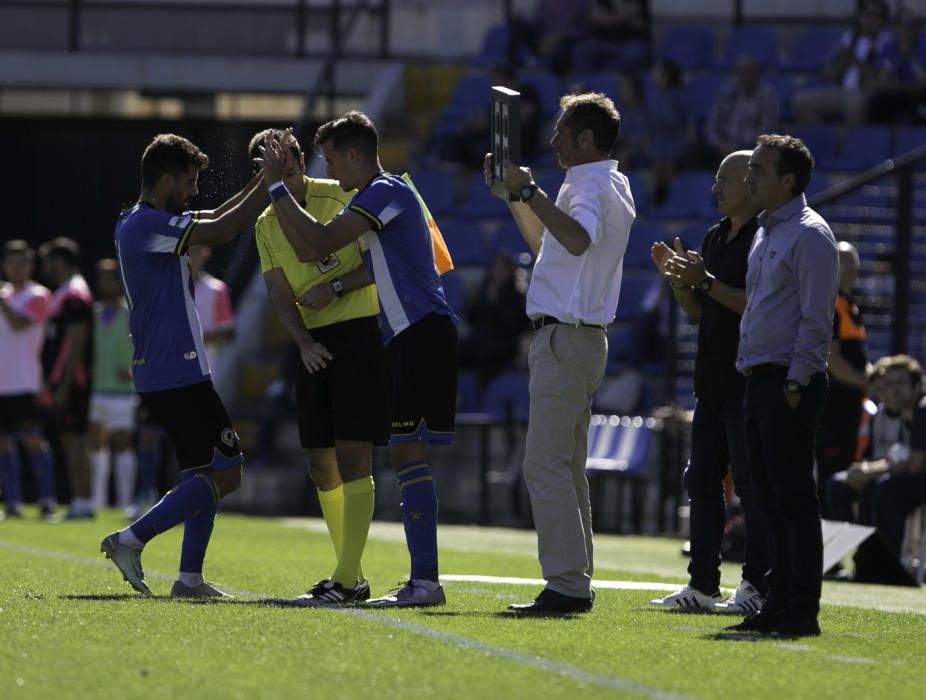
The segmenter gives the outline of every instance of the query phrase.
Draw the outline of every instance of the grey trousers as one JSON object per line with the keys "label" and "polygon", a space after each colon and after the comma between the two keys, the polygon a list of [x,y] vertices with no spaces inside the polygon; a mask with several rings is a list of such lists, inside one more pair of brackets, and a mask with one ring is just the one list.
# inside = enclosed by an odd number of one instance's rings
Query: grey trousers
{"label": "grey trousers", "polygon": [[524,473],[538,536],[538,554],[547,588],[569,596],[589,598],[593,564],[591,509],[588,484],[585,473],[592,396],[602,380],[607,357],[607,337],[602,329],[554,324],[542,327],[534,336],[529,353],[530,385],[530,415],[524,462]]}

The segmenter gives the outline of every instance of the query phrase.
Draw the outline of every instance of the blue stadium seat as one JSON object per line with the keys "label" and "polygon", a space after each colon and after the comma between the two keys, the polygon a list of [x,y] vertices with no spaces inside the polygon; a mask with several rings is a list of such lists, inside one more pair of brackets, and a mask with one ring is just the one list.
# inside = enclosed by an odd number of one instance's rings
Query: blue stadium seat
{"label": "blue stadium seat", "polygon": [[738,57],[744,54],[752,56],[763,69],[775,68],[779,61],[778,37],[770,27],[759,25],[743,25],[732,29],[726,39],[722,55],[721,65],[728,68],[733,67]]}
{"label": "blue stadium seat", "polygon": [[652,244],[660,240],[670,244],[669,235],[663,226],[656,222],[638,219],[632,224],[627,248],[624,255],[624,269],[631,269],[654,270],[650,252]]}
{"label": "blue stadium seat", "polygon": [[657,271],[625,270],[623,275],[620,296],[616,314],[616,320],[623,321],[628,321],[639,318],[643,314],[656,308],[661,290],[662,279]]}
{"label": "blue stadium seat", "polygon": [[518,422],[527,423],[529,411],[529,382],[527,373],[518,371],[506,371],[493,378],[486,387],[483,396],[482,410],[498,421],[506,421],[509,416]]}
{"label": "blue stadium seat", "polygon": [[[509,252],[515,259],[523,264],[525,260],[529,261],[533,256],[533,254],[513,219],[508,217],[496,231],[493,237],[493,242],[491,247],[493,254],[501,250]],[[523,258],[526,254],[527,258]]]}
{"label": "blue stadium seat", "polygon": [[482,400],[480,384],[477,374],[474,371],[462,370],[458,373],[457,386],[457,411],[460,413],[471,413],[480,412],[482,408]]}
{"label": "blue stadium seat", "polygon": [[492,195],[485,183],[484,175],[480,172],[473,172],[467,184],[466,191],[462,204],[457,213],[462,218],[479,218],[506,217],[510,216],[506,202]]}
{"label": "blue stadium seat", "polygon": [[575,72],[570,82],[570,87],[604,94],[611,98],[615,103],[619,105],[619,90],[620,86],[617,74],[610,72]]}
{"label": "blue stadium seat", "polygon": [[486,243],[486,237],[482,225],[477,221],[466,221],[454,219],[446,219],[438,223],[455,265],[487,265],[490,259],[490,252]]}
{"label": "blue stadium seat", "polygon": [[674,60],[685,70],[695,70],[714,66],[715,43],[714,34],[709,27],[685,25],[672,28],[664,35],[660,54],[661,58]]}
{"label": "blue stadium seat", "polygon": [[544,171],[539,173],[532,170],[536,182],[551,199],[555,200],[565,177],[565,171],[558,167],[548,171]]}
{"label": "blue stadium seat", "polygon": [[686,80],[684,88],[691,116],[698,121],[703,121],[708,117],[716,96],[725,85],[727,78],[724,74],[713,72],[695,76]]}
{"label": "blue stadium seat", "polygon": [[441,276],[441,281],[443,286],[445,297],[450,306],[458,316],[463,316],[466,306],[466,292],[463,280],[458,272],[452,270]]}
{"label": "blue stadium seat", "polygon": [[626,172],[635,207],[637,218],[645,214],[648,210],[649,203],[648,190],[648,185],[644,175],[637,172]]}
{"label": "blue stadium seat", "polygon": [[560,99],[563,93],[563,87],[559,78],[550,71],[534,71],[520,74],[520,80],[522,84],[528,84],[534,87],[538,94],[542,111],[546,117],[551,117],[557,113]]}
{"label": "blue stadium seat", "polygon": [[838,153],[827,156],[814,156],[821,167],[832,170],[858,171],[866,169],[881,163],[890,157],[892,137],[890,127],[871,125],[854,127],[847,130],[843,136]]}
{"label": "blue stadium seat", "polygon": [[796,36],[788,57],[783,63],[783,68],[790,70],[817,74],[821,72],[829,54],[837,44],[844,30],[836,27],[815,26],[811,25],[801,30]]}
{"label": "blue stadium seat", "polygon": [[715,174],[705,171],[690,171],[678,174],[670,183],[665,201],[661,206],[652,208],[649,215],[658,218],[686,218],[697,217],[712,218],[716,216],[716,207],[711,190]]}
{"label": "blue stadium seat", "polygon": [[[901,155],[921,146],[926,145],[926,127],[906,127],[900,129],[897,133],[894,151],[897,156]],[[916,167],[916,171],[926,171],[926,161],[921,161]]]}
{"label": "blue stadium seat", "polygon": [[509,25],[503,23],[489,27],[485,35],[480,52],[474,59],[474,64],[486,67],[491,67],[508,62],[508,51],[511,35]]}
{"label": "blue stadium seat", "polygon": [[447,172],[421,170],[411,176],[415,186],[431,213],[436,218],[451,213],[455,207],[455,177]]}
{"label": "blue stadium seat", "polygon": [[815,162],[822,164],[837,153],[838,133],[836,128],[829,125],[813,125],[796,126],[790,131],[791,135],[800,138],[810,150]]}
{"label": "blue stadium seat", "polygon": [[777,72],[769,72],[762,77],[777,90],[779,97],[779,122],[789,122],[793,119],[792,104],[792,100],[795,88],[793,80],[788,74]]}
{"label": "blue stadium seat", "polygon": [[627,322],[615,322],[609,326],[607,333],[608,343],[608,369],[613,369],[631,362],[637,350],[637,343],[634,324]]}
{"label": "blue stadium seat", "polygon": [[[707,231],[713,224],[713,222],[703,224],[693,224],[687,225],[680,230],[675,233],[681,240],[685,249],[700,251]],[[718,211],[717,217],[719,220],[720,216]],[[673,244],[669,242],[670,247]]]}
{"label": "blue stadium seat", "polygon": [[441,116],[441,123],[445,125],[450,124],[455,125],[463,118],[481,111],[488,112],[490,102],[491,78],[488,74],[480,72],[473,72],[462,76],[455,85],[448,105]]}
{"label": "blue stadium seat", "polygon": [[594,415],[590,423],[588,438],[588,453],[586,468],[587,472],[634,474],[642,473],[647,467],[652,439],[653,420],[640,417],[625,417]]}

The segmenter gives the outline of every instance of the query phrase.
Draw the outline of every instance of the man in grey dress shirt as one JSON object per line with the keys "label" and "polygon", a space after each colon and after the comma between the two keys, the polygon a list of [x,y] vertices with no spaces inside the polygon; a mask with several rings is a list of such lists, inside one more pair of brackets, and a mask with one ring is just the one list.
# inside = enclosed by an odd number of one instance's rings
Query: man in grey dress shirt
{"label": "man in grey dress shirt", "polygon": [[768,598],[764,608],[730,629],[789,637],[819,635],[818,617],[822,577],[822,542],[820,510],[813,473],[815,441],[827,391],[827,360],[832,332],[832,319],[838,285],[838,255],[836,241],[825,219],[808,207],[803,193],[813,170],[813,158],[801,139],[784,135],[761,135],[749,161],[746,183],[751,202],[762,210],[748,261],[745,309],[743,315],[736,368],[747,376],[744,410],[747,451],[756,495],[767,517],[769,538]]}

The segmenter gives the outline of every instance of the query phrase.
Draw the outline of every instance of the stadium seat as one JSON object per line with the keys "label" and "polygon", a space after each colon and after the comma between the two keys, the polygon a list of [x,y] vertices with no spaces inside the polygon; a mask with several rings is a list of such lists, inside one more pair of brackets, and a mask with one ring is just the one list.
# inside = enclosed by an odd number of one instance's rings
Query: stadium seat
{"label": "stadium seat", "polygon": [[623,276],[619,301],[616,312],[616,321],[628,321],[640,318],[644,314],[655,309],[658,303],[662,284],[662,279],[657,271],[625,270]]}
{"label": "stadium seat", "polygon": [[563,93],[563,87],[561,81],[550,71],[533,71],[520,74],[520,80],[522,84],[529,84],[537,91],[542,111],[545,117],[551,117],[557,113],[560,99]]}
{"label": "stadium seat", "polygon": [[487,186],[482,172],[473,172],[469,179],[462,205],[457,212],[458,216],[469,219],[478,218],[506,217],[510,216],[507,205],[502,199],[495,197]]}
{"label": "stadium seat", "polygon": [[709,72],[689,78],[685,83],[685,91],[690,114],[696,121],[701,122],[707,118],[717,95],[726,83],[727,77],[721,73]]}
{"label": "stadium seat", "polygon": [[493,255],[497,252],[503,250],[509,253],[518,261],[522,264],[530,261],[533,257],[533,253],[523,237],[514,220],[509,217],[502,224],[495,232],[493,238],[491,248]]}
{"label": "stadium seat", "polygon": [[[898,130],[896,137],[896,141],[894,151],[895,155],[899,156],[926,144],[926,127],[906,127]],[[926,161],[921,161],[915,168],[918,172],[926,171]]]}
{"label": "stadium seat", "polygon": [[578,72],[574,74],[569,82],[571,88],[601,93],[605,94],[619,105],[619,89],[620,85],[618,79],[617,74],[609,72]]}
{"label": "stadium seat", "polygon": [[698,26],[685,25],[672,28],[664,34],[660,58],[674,60],[685,70],[695,70],[714,66],[714,34],[710,28],[703,26]]}
{"label": "stadium seat", "polygon": [[831,154],[827,156],[814,156],[820,166],[830,170],[861,171],[883,162],[890,157],[892,136],[889,127],[883,126],[872,125],[849,128],[844,134],[837,154]]}
{"label": "stadium seat", "polygon": [[764,79],[775,88],[779,96],[779,122],[790,122],[793,118],[793,114],[791,106],[795,87],[792,78],[787,73],[774,72],[770,72],[763,75]]}
{"label": "stadium seat", "polygon": [[455,179],[453,175],[446,172],[421,170],[412,175],[415,186],[431,213],[436,218],[451,213],[455,207]]}
{"label": "stadium seat", "polygon": [[633,199],[637,217],[639,217],[647,212],[649,203],[648,190],[648,184],[643,174],[635,172],[626,172]]}
{"label": "stadium seat", "polygon": [[508,52],[511,34],[509,25],[503,23],[489,27],[485,35],[480,52],[472,62],[477,65],[489,68],[493,66],[504,64],[508,61]]}
{"label": "stadium seat", "polygon": [[481,411],[482,405],[481,390],[478,377],[474,371],[462,370],[458,373],[457,384],[457,409],[458,413],[473,413]]}
{"label": "stadium seat", "polygon": [[717,214],[714,200],[711,190],[714,178],[713,173],[705,171],[690,171],[678,174],[670,183],[665,201],[662,205],[651,209],[650,215],[657,218],[677,218],[682,219],[696,217],[713,218]]}
{"label": "stadium seat", "polygon": [[487,265],[490,259],[490,252],[486,243],[486,237],[482,225],[477,221],[466,221],[454,219],[447,219],[438,223],[455,265]]}
{"label": "stadium seat", "polygon": [[810,150],[815,162],[822,164],[837,154],[838,133],[835,127],[828,125],[806,125],[794,127],[790,132],[793,136],[800,138]]}
{"label": "stadium seat", "polygon": [[657,222],[637,219],[632,225],[627,248],[624,255],[624,269],[633,269],[654,270],[654,268],[650,252],[652,245],[659,240],[670,244],[668,232]]}
{"label": "stadium seat", "polygon": [[759,25],[744,25],[733,28],[728,35],[724,44],[721,61],[721,65],[727,68],[733,68],[738,57],[744,54],[752,56],[763,70],[774,68],[778,65],[778,39],[776,33],[770,27]]}
{"label": "stadium seat", "polygon": [[484,390],[482,410],[497,421],[505,422],[510,418],[517,422],[526,423],[528,419],[529,407],[529,382],[527,373],[518,371],[507,371],[500,374],[490,381]]}
{"label": "stadium seat", "polygon": [[463,118],[480,111],[488,112],[490,101],[491,78],[488,74],[480,72],[473,72],[461,77],[456,84],[451,95],[450,101],[441,116],[441,126],[454,126]]}
{"label": "stadium seat", "polygon": [[547,170],[540,173],[534,173],[534,177],[536,182],[551,199],[555,200],[565,177],[565,173],[561,168],[557,167],[556,169]]}
{"label": "stadium seat", "polygon": [[441,276],[441,280],[443,287],[446,300],[457,316],[462,316],[466,308],[466,293],[463,281],[459,273],[454,270],[452,270]]}
{"label": "stadium seat", "polygon": [[783,63],[782,67],[788,70],[817,74],[821,72],[828,56],[832,50],[837,44],[844,30],[838,27],[808,26],[801,30],[795,38],[787,59]]}

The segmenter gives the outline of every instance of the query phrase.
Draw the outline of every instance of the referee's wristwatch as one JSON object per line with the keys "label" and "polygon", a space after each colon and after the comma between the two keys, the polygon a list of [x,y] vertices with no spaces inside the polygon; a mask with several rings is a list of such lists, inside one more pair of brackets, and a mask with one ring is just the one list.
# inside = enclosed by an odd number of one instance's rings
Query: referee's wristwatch
{"label": "referee's wristwatch", "polygon": [[521,188],[519,195],[521,201],[526,203],[534,196],[539,188],[536,184],[530,183]]}
{"label": "referee's wristwatch", "polygon": [[795,395],[799,395],[801,392],[803,387],[795,380],[788,380],[785,385],[785,391],[790,394]]}
{"label": "referee's wristwatch", "polygon": [[332,289],[337,297],[342,297],[345,290],[343,283],[339,278],[334,278],[330,284]]}
{"label": "referee's wristwatch", "polygon": [[714,281],[714,277],[708,274],[705,278],[698,283],[697,288],[704,293],[709,293],[713,287]]}

